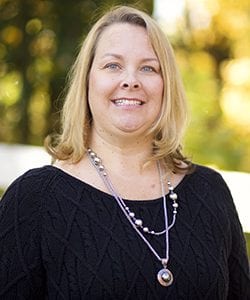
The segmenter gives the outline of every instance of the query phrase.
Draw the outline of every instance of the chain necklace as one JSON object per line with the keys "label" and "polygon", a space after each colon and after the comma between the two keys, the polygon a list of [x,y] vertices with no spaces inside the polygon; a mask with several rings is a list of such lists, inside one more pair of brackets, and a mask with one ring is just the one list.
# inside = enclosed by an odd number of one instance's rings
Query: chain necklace
{"label": "chain necklace", "polygon": [[[167,268],[169,257],[169,231],[175,224],[178,205],[176,201],[178,197],[173,188],[170,182],[171,181],[167,181],[169,192],[170,192],[169,197],[173,202],[173,218],[172,223],[168,226],[168,219],[165,187],[161,167],[159,161],[157,164],[161,185],[163,203],[163,207],[165,224],[165,229],[159,232],[157,232],[148,229],[148,227],[143,226],[143,221],[136,218],[134,212],[132,212],[115,190],[115,189],[102,163],[101,159],[97,156],[95,152],[88,148],[87,154],[92,164],[96,169],[99,175],[102,179],[106,187],[111,193],[117,202],[119,206],[131,225],[157,259],[159,261],[160,261],[163,267],[157,274],[157,278],[159,282],[162,286],[170,286],[173,282],[173,275],[171,271]],[[162,259],[156,251],[143,234],[143,233],[147,234],[158,235],[165,234],[165,242],[166,246],[165,251],[165,257]]]}

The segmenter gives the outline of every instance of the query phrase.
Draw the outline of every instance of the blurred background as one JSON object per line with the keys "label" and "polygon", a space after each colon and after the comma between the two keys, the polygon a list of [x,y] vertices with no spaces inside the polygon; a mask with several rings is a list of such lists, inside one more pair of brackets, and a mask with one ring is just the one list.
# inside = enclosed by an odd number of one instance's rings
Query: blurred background
{"label": "blurred background", "polygon": [[49,158],[41,147],[45,136],[59,128],[59,111],[62,105],[67,73],[76,55],[80,44],[98,14],[103,10],[114,4],[134,4],[150,13],[159,23],[173,45],[184,83],[190,108],[190,122],[184,142],[185,153],[195,162],[213,167],[221,171],[233,192],[244,230],[250,232],[250,198],[248,190],[250,182],[250,35],[250,0],[146,0],[142,1],[88,0],[0,0],[0,170],[0,187],[2,192],[13,179],[26,169],[49,162]]}

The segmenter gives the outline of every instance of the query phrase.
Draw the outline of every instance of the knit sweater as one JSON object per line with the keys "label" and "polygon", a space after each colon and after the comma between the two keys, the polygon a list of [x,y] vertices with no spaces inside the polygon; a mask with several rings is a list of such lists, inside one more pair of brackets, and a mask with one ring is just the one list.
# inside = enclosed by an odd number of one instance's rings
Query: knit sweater
{"label": "knit sweater", "polygon": [[[222,177],[214,171],[198,165],[193,173],[185,176],[181,183],[175,188],[179,205],[176,223],[169,233],[169,248],[170,254],[168,266],[174,277],[174,283],[168,287],[161,286],[157,280],[157,273],[163,267],[145,243],[134,230],[112,196],[52,166],[45,166],[27,172],[11,184],[0,203],[0,299],[59,299],[86,299],[117,300],[124,299],[151,300],[158,299],[193,300],[200,299],[221,300],[228,299],[250,300],[250,286],[249,269],[244,238],[238,216],[229,191]],[[164,226],[162,198],[149,200],[124,200],[130,208],[151,230],[160,231]],[[147,236],[147,238],[160,257],[164,257],[165,243],[164,236]],[[169,198],[167,202],[169,223],[172,219],[172,206]]]}

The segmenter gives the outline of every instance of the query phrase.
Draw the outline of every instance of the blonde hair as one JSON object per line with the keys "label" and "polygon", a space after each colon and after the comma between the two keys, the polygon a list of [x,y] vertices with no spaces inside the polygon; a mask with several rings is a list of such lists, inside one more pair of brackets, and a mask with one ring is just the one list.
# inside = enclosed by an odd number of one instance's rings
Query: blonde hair
{"label": "blonde hair", "polygon": [[108,26],[118,23],[127,23],[145,28],[153,48],[159,61],[164,85],[164,89],[162,107],[160,117],[150,130],[154,137],[152,147],[152,155],[149,159],[149,161],[162,159],[166,165],[176,171],[181,169],[182,162],[186,162],[186,170],[191,165],[182,154],[180,145],[187,118],[187,106],[181,79],[176,64],[172,48],[168,40],[155,21],[147,14],[134,8],[127,6],[120,6],[110,10],[99,19],[94,25],[83,42],[82,46],[69,75],[69,86],[62,112],[62,129],[61,133],[53,137],[48,137],[45,141],[45,146],[54,159],[65,160],[69,160],[73,163],[78,162],[86,153],[91,125],[91,113],[88,104],[88,80],[89,74],[94,57],[97,44],[102,33]]}

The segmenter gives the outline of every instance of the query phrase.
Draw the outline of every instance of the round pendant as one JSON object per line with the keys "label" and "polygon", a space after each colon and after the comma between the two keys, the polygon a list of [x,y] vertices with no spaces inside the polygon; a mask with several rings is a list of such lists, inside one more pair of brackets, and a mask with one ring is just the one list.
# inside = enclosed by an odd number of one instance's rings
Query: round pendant
{"label": "round pendant", "polygon": [[159,282],[162,286],[170,286],[172,284],[173,280],[173,275],[169,270],[164,268],[165,269],[162,269],[158,272],[157,277],[157,278]]}

